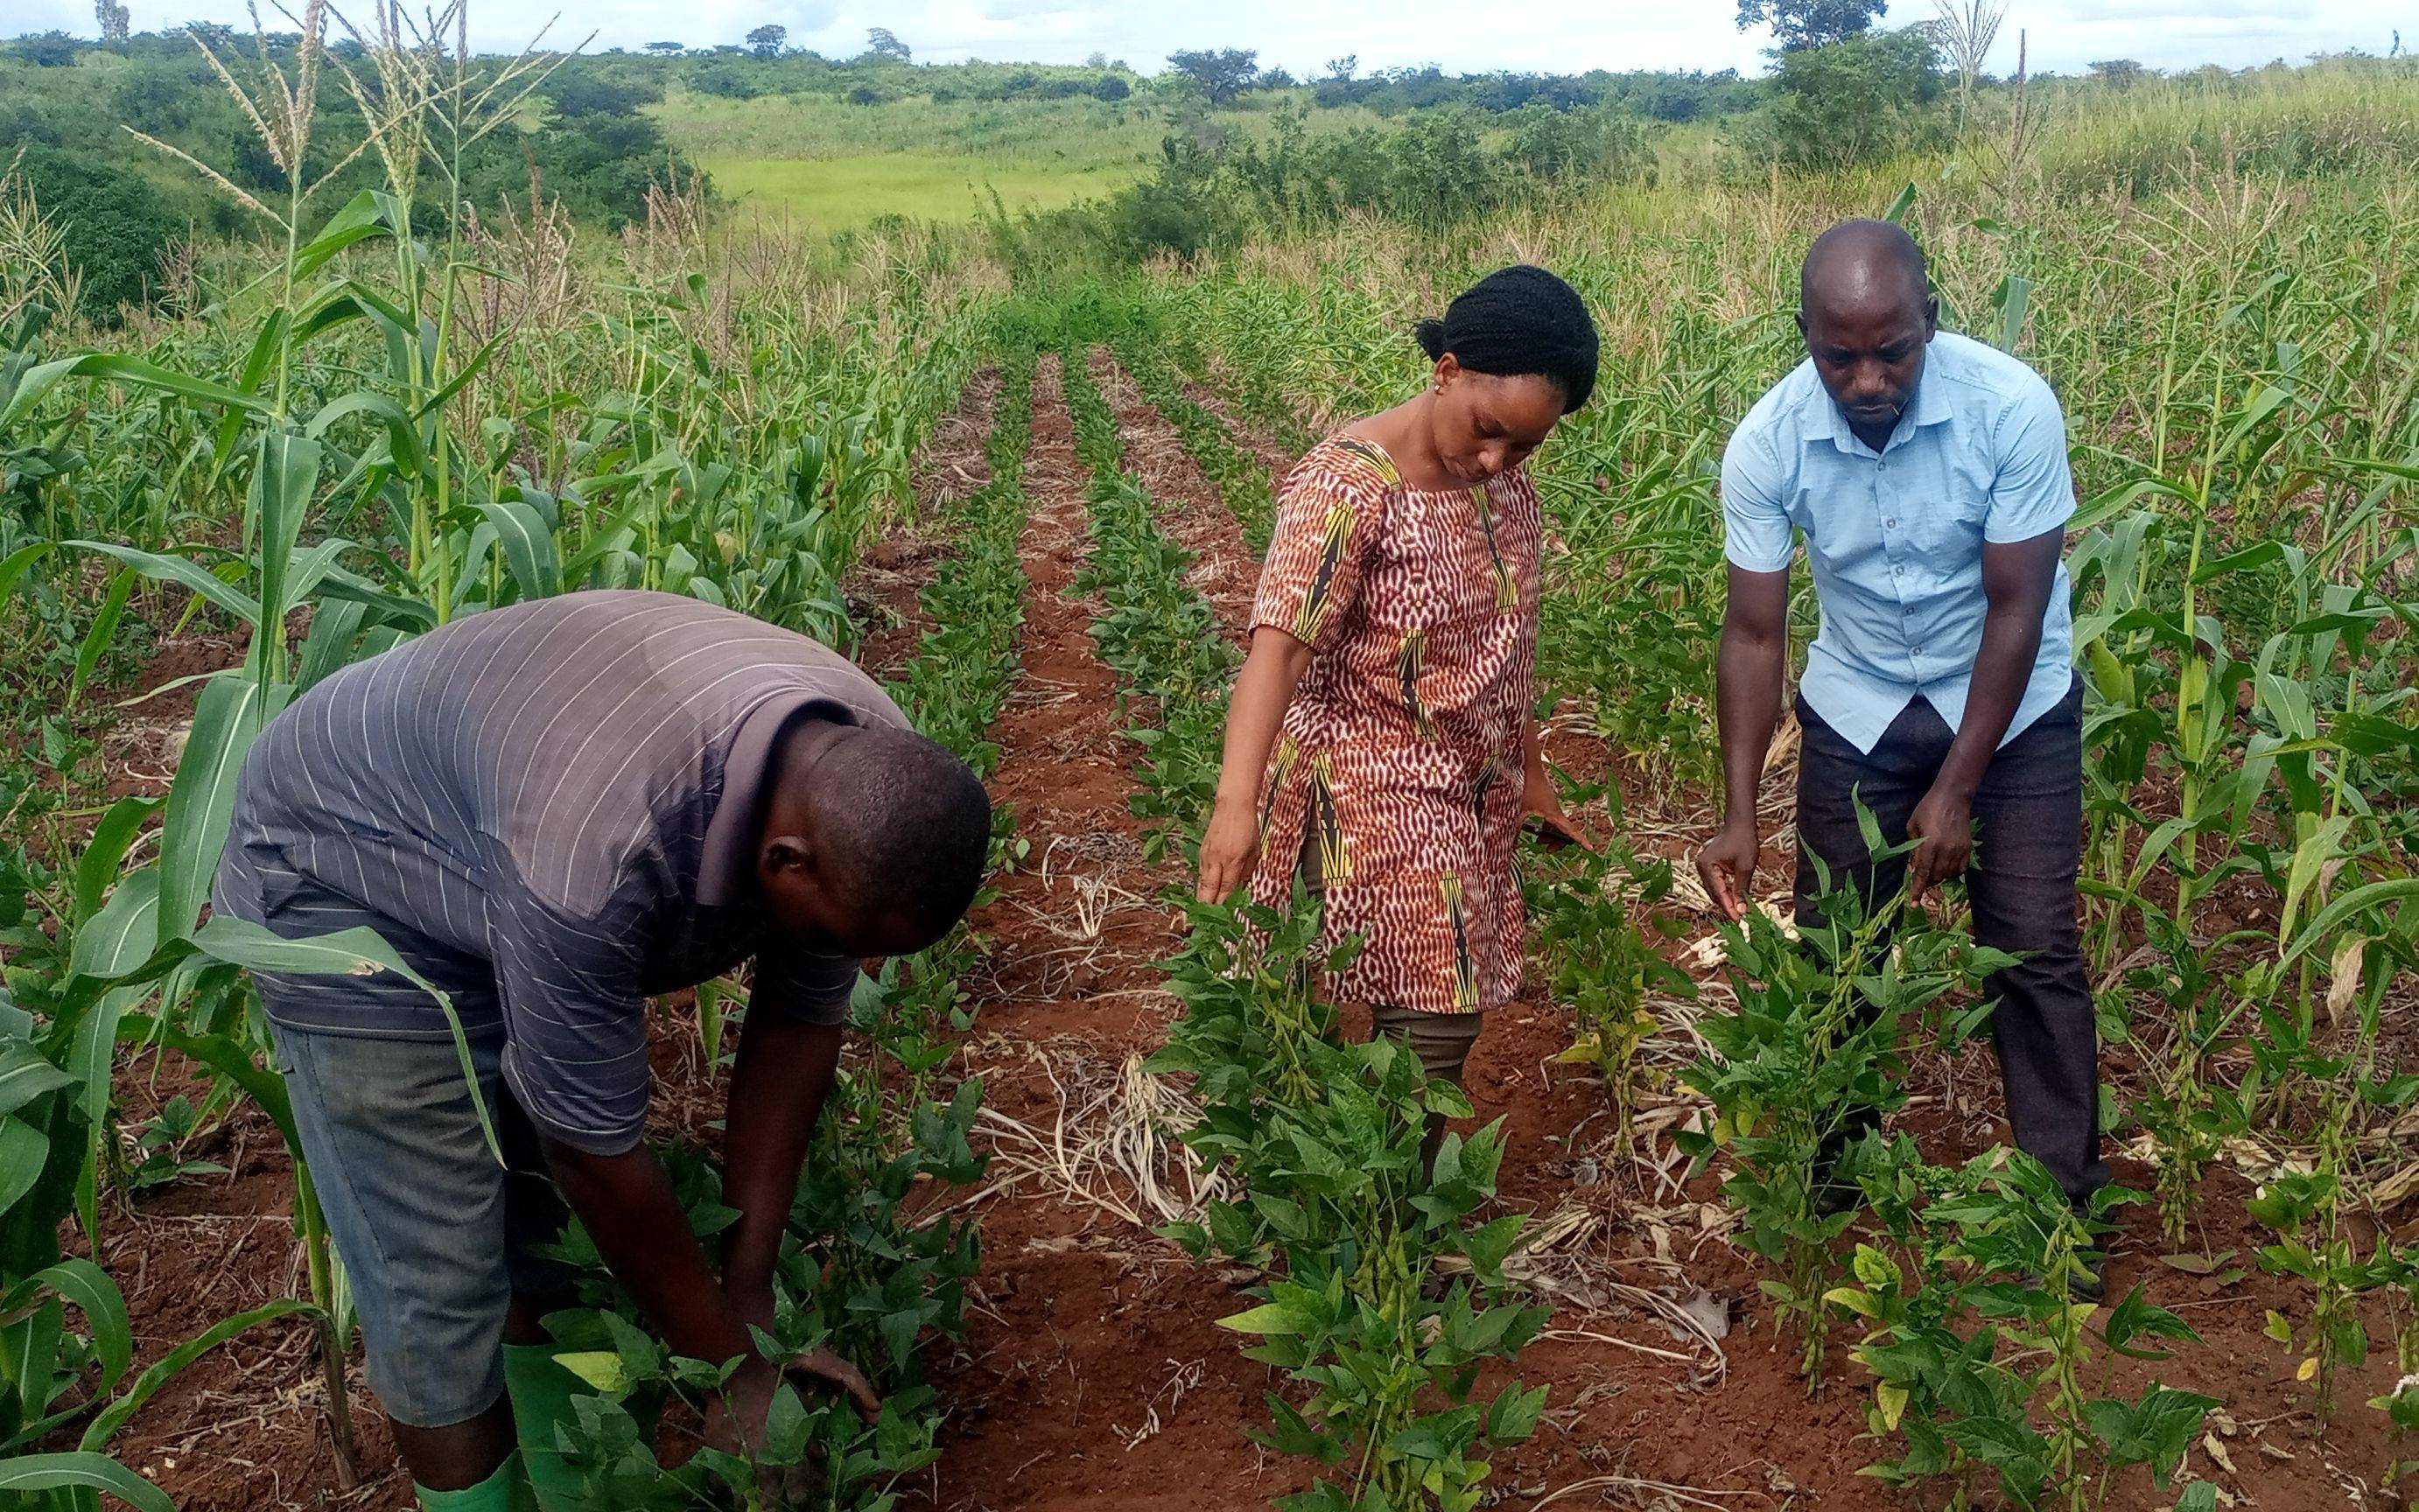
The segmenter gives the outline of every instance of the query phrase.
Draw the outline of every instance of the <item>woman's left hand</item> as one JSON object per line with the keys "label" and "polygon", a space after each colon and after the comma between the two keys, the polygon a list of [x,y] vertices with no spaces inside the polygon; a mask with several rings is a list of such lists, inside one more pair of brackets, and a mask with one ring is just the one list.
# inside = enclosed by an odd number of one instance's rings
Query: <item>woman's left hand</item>
{"label": "woman's left hand", "polygon": [[1568,844],[1576,844],[1592,855],[1598,849],[1595,840],[1565,812],[1550,776],[1542,770],[1533,771],[1524,784],[1522,824],[1529,827],[1533,820],[1542,843],[1549,850],[1558,850]]}

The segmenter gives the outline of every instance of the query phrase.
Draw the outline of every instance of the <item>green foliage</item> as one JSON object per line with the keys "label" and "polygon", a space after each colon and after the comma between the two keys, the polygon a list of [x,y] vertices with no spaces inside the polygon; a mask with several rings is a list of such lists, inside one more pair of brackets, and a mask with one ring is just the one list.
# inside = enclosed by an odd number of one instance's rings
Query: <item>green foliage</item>
{"label": "green foliage", "polygon": [[1830,1288],[1825,1304],[1860,1320],[1866,1333],[1853,1353],[1875,1377],[1869,1422],[1875,1437],[1898,1436],[1905,1452],[1867,1471],[1893,1486],[1931,1483],[1963,1507],[1986,1479],[2014,1506],[2106,1506],[2114,1484],[2130,1467],[2146,1466],[2154,1485],[2165,1490],[2217,1399],[2154,1382],[2134,1399],[2088,1396],[2083,1384],[2093,1334],[2109,1352],[2155,1362],[2168,1357],[2154,1340],[2198,1340],[2180,1317],[2145,1300],[2138,1287],[2106,1314],[2069,1297],[2068,1285],[2112,1208],[2134,1196],[2113,1186],[2096,1196],[2091,1214],[2077,1213],[2047,1170],[2021,1152],[1994,1151],[1951,1173],[1923,1166],[1908,1140],[1887,1147],[1875,1136],[1859,1152],[1859,1178],[1896,1241],[1895,1247],[1859,1242],[1850,1268],[1854,1283]]}
{"label": "green foliage", "polygon": [[1646,1041],[1662,1026],[1654,1002],[1690,999],[1696,995],[1692,979],[1659,954],[1656,945],[1679,932],[1679,926],[1647,914],[1671,897],[1673,872],[1669,861],[1641,857],[1617,839],[1607,841],[1598,854],[1566,850],[1558,866],[1550,856],[1523,877],[1535,952],[1547,969],[1553,998],[1569,1009],[1574,1041],[1556,1059],[1596,1068],[1616,1119],[1616,1149],[1626,1151],[1632,1146],[1632,1114],[1641,1089],[1638,1059]]}
{"label": "green foliage", "polygon": [[[1281,1265],[1254,1293],[1259,1304],[1221,1322],[1260,1341],[1246,1353],[1279,1367],[1309,1392],[1300,1404],[1269,1393],[1273,1428],[1252,1436],[1267,1446],[1351,1471],[1279,1504],[1292,1511],[1432,1507],[1459,1512],[1480,1505],[1490,1467],[1480,1454],[1526,1440],[1544,1410],[1545,1389],[1508,1384],[1485,1405],[1470,1399],[1479,1361],[1510,1357],[1542,1328],[1550,1310],[1511,1302],[1502,1266],[1521,1234],[1517,1214],[1478,1225],[1472,1215],[1492,1193],[1503,1152],[1500,1120],[1467,1139],[1448,1132],[1429,1169],[1422,1154],[1430,1116],[1468,1116],[1469,1104],[1450,1083],[1428,1082],[1414,1055],[1391,1038],[1345,1042],[1335,1011],[1315,990],[1317,972],[1342,963],[1317,957],[1318,913],[1299,896],[1291,913],[1192,905],[1190,940],[1170,971],[1186,1013],[1148,1069],[1191,1074],[1203,1115],[1185,1141],[1232,1172],[1242,1196],[1210,1205],[1204,1225],[1173,1231],[1193,1252]],[[1468,1274],[1446,1281],[1439,1264],[1450,1257],[1466,1262]]]}
{"label": "green foliage", "polygon": [[86,316],[105,325],[115,325],[121,305],[145,306],[157,300],[162,285],[161,256],[185,228],[169,211],[147,180],[122,164],[87,153],[38,148],[24,154],[21,166],[24,181],[43,211],[65,234],[64,257],[80,271],[80,303]]}
{"label": "green foliage", "polygon": [[54,29],[42,33],[18,37],[11,45],[11,52],[36,68],[65,68],[74,66],[77,54],[77,41],[66,33]]}
{"label": "green foliage", "polygon": [[1211,50],[1179,50],[1167,55],[1167,62],[1177,73],[1195,83],[1213,104],[1225,104],[1255,85],[1258,77],[1256,51],[1234,49]]}
{"label": "green foliage", "polygon": [[1873,21],[1887,9],[1884,0],[1737,0],[1736,24],[1741,31],[1759,25],[1770,25],[1783,53],[1830,46],[1865,36]]}
{"label": "green foliage", "polygon": [[[1826,1212],[1824,1184],[1841,1178],[1826,1169],[1861,1109],[1882,1114],[1904,1102],[1901,1036],[1913,1018],[1952,992],[2012,963],[2013,958],[1978,947],[1969,938],[1903,912],[1903,897],[1885,900],[1872,912],[1853,887],[1825,888],[1821,920],[1802,921],[1793,940],[1758,910],[1721,930],[1737,1006],[1704,1018],[1700,1028],[1709,1049],[1685,1079],[1713,1105],[1710,1127],[1680,1136],[1681,1147],[1702,1162],[1721,1154],[1732,1167],[1723,1195],[1741,1213],[1743,1242],[1782,1273],[1761,1283],[1783,1325],[1800,1335],[1802,1369],[1812,1384],[1820,1381],[1829,1312],[1823,1302],[1834,1262],[1831,1246],[1856,1217],[1853,1204]],[[1913,846],[1886,847],[1870,815],[1860,811],[1872,855],[1905,855]]]}
{"label": "green foliage", "polygon": [[1840,170],[1920,147],[1940,128],[1934,106],[1941,93],[1936,44],[1928,26],[1917,25],[1781,53],[1773,74],[1774,93],[1765,122],[1772,155],[1786,166],[1801,170]]}
{"label": "green foliage", "polygon": [[1544,182],[1624,182],[1649,175],[1656,161],[1645,126],[1633,116],[1604,107],[1582,111],[1559,108],[1534,101],[1509,116],[1513,135],[1504,151],[1505,159]]}
{"label": "green foliage", "polygon": [[163,1105],[160,1115],[133,1139],[129,1156],[132,1163],[123,1180],[130,1191],[171,1183],[195,1176],[225,1173],[227,1168],[211,1161],[183,1158],[179,1149],[202,1128],[200,1111],[186,1096],[179,1093]]}

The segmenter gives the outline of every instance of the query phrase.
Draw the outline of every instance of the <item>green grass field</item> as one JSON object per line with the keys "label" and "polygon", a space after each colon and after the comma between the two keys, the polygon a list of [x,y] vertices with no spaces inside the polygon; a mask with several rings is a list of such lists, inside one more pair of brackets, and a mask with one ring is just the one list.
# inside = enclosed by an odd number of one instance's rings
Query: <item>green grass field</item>
{"label": "green grass field", "polygon": [[941,222],[968,222],[990,208],[994,193],[1009,211],[1064,207],[1132,183],[1137,170],[1118,164],[1067,168],[1037,164],[997,164],[963,157],[896,153],[874,156],[818,159],[709,158],[701,161],[716,191],[742,213],[789,219],[812,231],[828,232],[863,227],[888,214]]}
{"label": "green grass field", "polygon": [[[716,193],[747,213],[786,216],[822,233],[858,227],[892,213],[949,223],[972,220],[996,194],[1009,211],[1062,207],[1122,188],[1150,171],[1171,125],[1144,101],[1104,102],[1082,98],[1007,103],[907,97],[867,108],[814,94],[778,94],[739,100],[675,90],[649,109],[670,140],[711,174]],[[1214,128],[1240,138],[1265,131],[1271,116],[1264,100],[1213,112]],[[1310,129],[1322,133],[1378,124],[1380,118],[1363,109],[1314,113]]]}

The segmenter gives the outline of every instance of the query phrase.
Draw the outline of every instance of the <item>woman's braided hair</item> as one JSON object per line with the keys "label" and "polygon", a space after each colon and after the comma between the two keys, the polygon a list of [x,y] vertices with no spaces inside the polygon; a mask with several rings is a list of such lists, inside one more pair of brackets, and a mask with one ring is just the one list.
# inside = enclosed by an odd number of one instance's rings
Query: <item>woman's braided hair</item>
{"label": "woman's braided hair", "polygon": [[1451,302],[1442,319],[1424,318],[1415,326],[1416,338],[1432,362],[1451,351],[1463,368],[1494,376],[1541,376],[1553,382],[1564,397],[1564,413],[1574,412],[1586,403],[1595,384],[1599,348],[1598,335],[1584,301],[1565,281],[1547,270],[1530,265],[1515,265],[1487,275]]}

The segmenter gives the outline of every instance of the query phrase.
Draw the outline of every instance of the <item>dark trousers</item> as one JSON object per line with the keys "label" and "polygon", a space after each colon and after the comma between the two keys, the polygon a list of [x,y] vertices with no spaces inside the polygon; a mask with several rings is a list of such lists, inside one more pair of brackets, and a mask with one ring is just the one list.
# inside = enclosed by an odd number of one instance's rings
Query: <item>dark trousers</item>
{"label": "dark trousers", "polygon": [[[1977,942],[2024,958],[1983,982],[2011,1125],[2017,1145],[2042,1162],[2078,1204],[2110,1179],[2099,1151],[2097,1020],[2080,946],[2076,899],[2082,843],[2081,684],[2079,678],[2063,702],[1995,752],[1971,804],[1978,835],[1967,880]],[[1872,866],[1855,810],[1859,796],[1892,845],[1905,840],[1907,823],[1948,755],[1954,734],[1928,702],[1918,697],[1901,714],[1870,753],[1860,752],[1799,699],[1795,707],[1803,731],[1797,798],[1799,917],[1817,919],[1815,856],[1830,869],[1832,886],[1881,903],[1893,899],[1906,880],[1907,856]]]}

